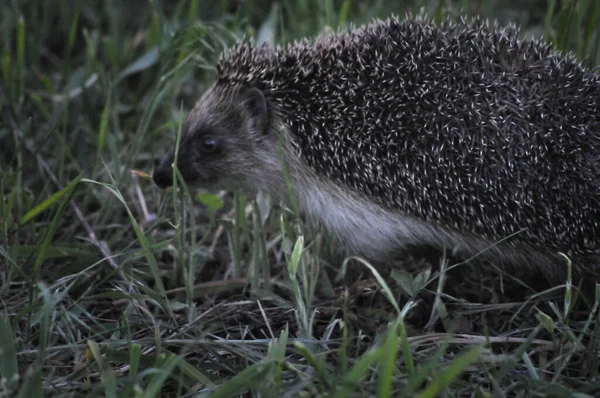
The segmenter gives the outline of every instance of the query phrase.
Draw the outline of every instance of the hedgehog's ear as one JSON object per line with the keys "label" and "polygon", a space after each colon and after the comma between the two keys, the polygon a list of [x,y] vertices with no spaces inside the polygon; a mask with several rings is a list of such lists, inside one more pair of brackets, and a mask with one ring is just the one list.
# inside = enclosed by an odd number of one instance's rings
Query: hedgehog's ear
{"label": "hedgehog's ear", "polygon": [[268,117],[268,113],[267,102],[262,92],[256,88],[249,88],[244,94],[243,104],[247,112],[248,118],[248,127],[249,131],[256,132],[260,134],[266,133],[266,129]]}

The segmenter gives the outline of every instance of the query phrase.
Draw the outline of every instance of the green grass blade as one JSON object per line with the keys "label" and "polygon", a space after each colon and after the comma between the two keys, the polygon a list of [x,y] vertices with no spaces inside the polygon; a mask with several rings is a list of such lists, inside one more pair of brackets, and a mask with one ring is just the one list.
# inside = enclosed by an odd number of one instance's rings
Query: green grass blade
{"label": "green grass blade", "polygon": [[[97,252],[80,248],[70,247],[59,245],[50,245],[46,252],[46,258],[58,258],[75,257],[93,262],[97,261],[98,257]],[[10,249],[10,256],[17,258],[26,258],[32,256],[38,250],[38,246],[28,245],[13,245]],[[8,253],[0,247],[0,254]],[[17,265],[13,260],[10,264]]]}
{"label": "green grass blade", "polygon": [[130,344],[129,359],[129,375],[133,380],[137,376],[140,364],[141,352],[142,345],[136,343]]}
{"label": "green grass blade", "polygon": [[17,354],[15,338],[9,318],[5,315],[0,315],[0,378],[4,379],[6,385],[9,389],[13,389],[18,381],[18,369]]}
{"label": "green grass blade", "polygon": [[[3,83],[5,86],[8,93],[14,93],[14,88],[12,76],[13,71],[12,70],[12,61],[11,52],[7,49],[3,52],[2,61],[2,71]],[[0,101],[0,110],[5,105]]]}
{"label": "green grass blade", "polygon": [[16,263],[12,257],[5,248],[1,245],[0,246],[0,255],[6,259],[8,263],[12,266],[12,268],[18,272],[25,280],[30,281],[30,277],[24,271],[20,265]]}
{"label": "green grass blade", "polygon": [[582,13],[587,17],[587,23],[584,27],[584,31],[582,43],[582,47],[578,55],[583,58],[587,56],[591,58],[592,52],[591,53],[590,43],[595,33],[598,41],[598,35],[600,35],[600,28],[597,24],[600,14],[600,2],[593,0],[589,6],[590,10],[586,13]]}
{"label": "green grass blade", "polygon": [[156,64],[159,59],[159,49],[156,47],[150,50],[143,55],[128,66],[117,76],[115,81],[115,85],[119,83],[123,79],[131,75],[142,71],[151,67]]}
{"label": "green grass blade", "polygon": [[161,391],[164,384],[168,377],[172,375],[173,371],[177,366],[179,361],[179,357],[171,353],[167,359],[162,362],[158,369],[158,372],[153,374],[149,381],[148,386],[145,391],[143,397],[155,397],[160,396]]}
{"label": "green grass blade", "polygon": [[20,220],[19,224],[22,226],[34,219],[40,214],[57,203],[66,195],[70,194],[76,186],[81,180],[82,176],[79,176],[70,183],[65,187],[59,191],[55,193],[38,205],[26,213]]}
{"label": "green grass blade", "polygon": [[394,324],[389,330],[382,348],[382,354],[380,358],[380,365],[378,377],[379,378],[378,391],[378,397],[390,397],[393,381],[394,372],[396,371],[396,362],[398,350],[398,339],[397,328]]}
{"label": "green grass blade", "polygon": [[195,366],[184,360],[184,359],[180,358],[178,365],[179,370],[185,375],[197,383],[200,383],[212,389],[216,389],[215,383]]}
{"label": "green grass blade", "polygon": [[46,255],[63,214],[72,198],[75,192],[75,188],[82,178],[79,175],[70,185],[69,183],[70,188],[66,193],[62,195],[63,199],[53,218],[40,248],[40,250],[34,264],[33,275],[33,279],[36,278],[46,257]]}
{"label": "green grass blade", "polygon": [[350,9],[350,0],[344,0],[342,4],[338,13],[338,20],[337,22],[339,26],[343,26],[347,24],[348,20],[348,17]]}
{"label": "green grass blade", "polygon": [[549,39],[552,39],[553,35],[552,34],[552,24],[553,18],[555,13],[556,3],[557,0],[549,0],[549,4],[546,12],[544,26],[544,36]]}
{"label": "green grass blade", "polygon": [[438,346],[434,353],[430,355],[426,362],[421,364],[418,370],[408,377],[408,384],[402,393],[401,397],[406,398],[411,398],[415,396],[415,393],[419,388],[431,375],[439,366],[443,359],[444,354],[446,353],[450,344],[450,335],[448,338],[444,339]]}
{"label": "green grass blade", "polygon": [[103,154],[106,137],[110,112],[110,95],[107,97],[105,106],[102,113],[99,130],[98,137],[97,152],[99,158]]}
{"label": "green grass blade", "polygon": [[291,278],[296,280],[296,277],[301,258],[304,247],[304,237],[300,236],[295,243],[290,261],[288,262],[289,266],[288,270]]}
{"label": "green grass blade", "polygon": [[410,345],[408,341],[407,332],[403,317],[401,317],[397,323],[400,336],[400,343],[402,347],[403,356],[408,372],[409,377],[413,377],[415,374],[415,366],[413,357]]}
{"label": "green grass blade", "polygon": [[80,5],[81,4],[77,3],[76,8],[71,24],[68,36],[67,47],[67,57],[69,57],[75,42],[77,30],[79,25],[80,9]]}
{"label": "green grass blade", "polygon": [[17,60],[18,86],[18,91],[17,98],[21,98],[24,93],[24,83],[25,73],[24,69],[25,61],[25,19],[21,15],[18,22],[17,33]]}
{"label": "green grass blade", "polygon": [[391,289],[380,274],[370,263],[363,259],[359,257],[352,256],[343,261],[342,269],[347,269],[347,263],[353,259],[358,261],[367,267],[375,277],[378,282],[386,295],[388,299],[394,307],[399,315],[403,314],[395,297]]}
{"label": "green grass blade", "polygon": [[356,385],[360,383],[363,378],[367,375],[374,363],[380,359],[383,353],[381,348],[376,348],[368,351],[363,354],[354,365],[350,371],[345,378],[345,382],[351,385]]}
{"label": "green grass blade", "polygon": [[299,352],[303,355],[306,360],[312,367],[315,371],[321,382],[324,386],[328,386],[332,382],[330,375],[327,373],[324,361],[322,357],[317,357],[303,344],[297,341],[294,345]]}
{"label": "green grass blade", "polygon": [[84,178],[82,181],[99,185],[109,190],[124,206],[137,238],[141,245],[145,256],[148,262],[151,273],[158,288],[161,299],[163,299],[163,308],[171,313],[170,306],[165,305],[164,298],[166,298],[166,293],[164,285],[161,278],[158,263],[155,256],[145,235],[135,217],[131,211],[124,198],[117,188],[110,184],[100,182]]}
{"label": "green grass blade", "polygon": [[276,33],[277,29],[279,13],[279,8],[278,3],[274,3],[269,14],[263,23],[259,30],[255,41],[257,45],[261,45],[265,43],[269,43],[271,44],[275,43]]}
{"label": "green grass blade", "polygon": [[251,365],[243,370],[219,387],[211,396],[211,398],[227,398],[241,395],[259,385],[272,370],[274,364],[273,360],[264,360],[264,361]]}
{"label": "green grass blade", "polygon": [[481,346],[474,346],[453,361],[442,374],[435,378],[434,382],[427,387],[422,393],[417,396],[420,398],[433,398],[439,396],[465,369],[479,358],[481,354],[482,348]]}
{"label": "green grass blade", "polygon": [[288,326],[280,333],[280,337],[270,344],[268,358],[272,359],[275,363],[273,372],[271,372],[271,376],[272,382],[269,386],[268,390],[271,396],[280,396],[282,390],[283,368],[283,364],[285,360],[288,341],[289,333]]}
{"label": "green grass blade", "polygon": [[31,366],[27,371],[21,385],[17,398],[43,398],[42,389],[42,372],[40,367],[35,366]]}
{"label": "green grass blade", "polygon": [[109,367],[104,358],[100,348],[98,344],[94,341],[88,340],[87,344],[89,349],[93,356],[97,364],[102,378],[105,395],[108,398],[117,398],[117,385],[116,378],[113,371]]}

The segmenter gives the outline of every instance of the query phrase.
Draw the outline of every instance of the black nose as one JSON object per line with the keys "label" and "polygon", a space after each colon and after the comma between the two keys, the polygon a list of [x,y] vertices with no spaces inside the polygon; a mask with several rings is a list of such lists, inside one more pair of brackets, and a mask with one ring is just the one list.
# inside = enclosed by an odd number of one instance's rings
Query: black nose
{"label": "black nose", "polygon": [[173,172],[171,167],[167,165],[166,167],[164,163],[155,169],[153,176],[153,179],[156,185],[161,188],[165,188],[171,186],[173,182],[172,179],[172,174]]}

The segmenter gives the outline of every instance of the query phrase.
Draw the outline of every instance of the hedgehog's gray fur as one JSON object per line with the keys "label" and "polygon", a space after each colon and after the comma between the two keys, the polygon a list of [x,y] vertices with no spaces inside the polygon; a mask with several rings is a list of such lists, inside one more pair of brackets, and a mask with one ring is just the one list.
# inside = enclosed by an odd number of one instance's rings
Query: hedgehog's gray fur
{"label": "hedgehog's gray fur", "polygon": [[[352,30],[278,47],[256,47],[244,41],[220,57],[213,92],[225,93],[230,88],[256,87],[266,96],[273,127],[282,128],[290,138],[297,168],[307,165],[296,179],[304,181],[300,194],[313,217],[344,239],[357,240],[348,244],[352,249],[371,239],[362,251],[379,250],[375,245],[394,246],[396,238],[403,243],[460,246],[470,255],[499,240],[516,233],[492,254],[515,265],[530,265],[550,280],[564,277],[565,261],[556,254],[561,250],[594,275],[600,259],[600,78],[569,55],[560,54],[541,41],[522,39],[515,27],[502,28],[477,19],[436,25],[428,21],[392,18]],[[374,236],[367,223],[386,231]]]}

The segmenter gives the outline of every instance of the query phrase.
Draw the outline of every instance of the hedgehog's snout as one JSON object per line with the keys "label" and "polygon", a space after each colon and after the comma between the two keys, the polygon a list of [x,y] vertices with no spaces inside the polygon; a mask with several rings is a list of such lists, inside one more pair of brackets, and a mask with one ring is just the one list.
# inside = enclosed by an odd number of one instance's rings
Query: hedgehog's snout
{"label": "hedgehog's snout", "polygon": [[161,188],[166,188],[172,185],[173,182],[172,178],[173,174],[173,170],[171,165],[173,161],[173,157],[168,155],[159,161],[158,164],[153,174],[153,179],[156,185]]}

